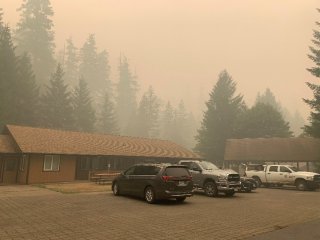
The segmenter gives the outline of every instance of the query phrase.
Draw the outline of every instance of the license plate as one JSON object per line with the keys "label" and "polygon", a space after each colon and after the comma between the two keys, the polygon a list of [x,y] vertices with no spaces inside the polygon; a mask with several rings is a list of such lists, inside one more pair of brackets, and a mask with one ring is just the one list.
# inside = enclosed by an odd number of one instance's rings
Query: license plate
{"label": "license plate", "polygon": [[185,181],[179,181],[178,184],[178,186],[186,186],[187,184],[187,182]]}

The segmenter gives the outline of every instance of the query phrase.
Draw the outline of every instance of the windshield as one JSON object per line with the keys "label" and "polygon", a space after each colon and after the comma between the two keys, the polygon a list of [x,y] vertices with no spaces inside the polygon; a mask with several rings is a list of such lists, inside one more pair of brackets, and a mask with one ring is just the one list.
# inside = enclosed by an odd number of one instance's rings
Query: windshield
{"label": "windshield", "polygon": [[200,162],[199,163],[203,169],[208,170],[217,170],[218,168],[217,166],[210,162],[204,161]]}

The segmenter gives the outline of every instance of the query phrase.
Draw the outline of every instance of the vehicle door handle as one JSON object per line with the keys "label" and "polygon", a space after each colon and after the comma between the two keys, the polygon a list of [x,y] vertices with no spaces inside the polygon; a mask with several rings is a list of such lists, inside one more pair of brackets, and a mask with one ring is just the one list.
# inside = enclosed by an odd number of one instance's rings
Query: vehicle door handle
{"label": "vehicle door handle", "polygon": [[270,174],[272,173],[267,173]]}
{"label": "vehicle door handle", "polygon": [[279,175],[283,175],[281,172]]}

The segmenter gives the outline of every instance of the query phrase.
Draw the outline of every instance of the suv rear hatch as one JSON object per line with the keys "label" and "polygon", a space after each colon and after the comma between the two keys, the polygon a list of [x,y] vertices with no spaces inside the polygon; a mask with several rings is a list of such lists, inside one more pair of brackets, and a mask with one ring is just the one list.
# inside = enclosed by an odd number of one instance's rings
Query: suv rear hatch
{"label": "suv rear hatch", "polygon": [[168,166],[163,173],[162,178],[166,185],[166,188],[170,191],[178,192],[182,192],[191,191],[193,187],[192,177],[186,167],[180,166]]}

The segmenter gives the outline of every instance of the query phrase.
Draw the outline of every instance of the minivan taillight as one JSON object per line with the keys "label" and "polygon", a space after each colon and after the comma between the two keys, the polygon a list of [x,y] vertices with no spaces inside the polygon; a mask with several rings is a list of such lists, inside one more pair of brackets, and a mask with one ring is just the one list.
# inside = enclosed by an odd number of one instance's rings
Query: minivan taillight
{"label": "minivan taillight", "polygon": [[173,177],[169,176],[162,176],[163,181],[166,182],[168,181]]}

